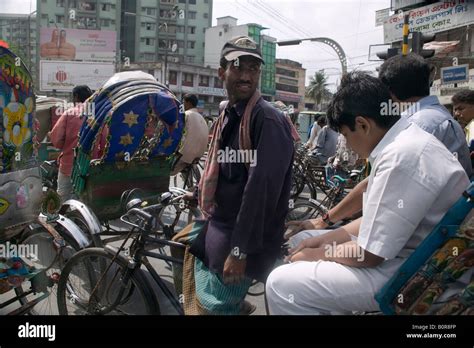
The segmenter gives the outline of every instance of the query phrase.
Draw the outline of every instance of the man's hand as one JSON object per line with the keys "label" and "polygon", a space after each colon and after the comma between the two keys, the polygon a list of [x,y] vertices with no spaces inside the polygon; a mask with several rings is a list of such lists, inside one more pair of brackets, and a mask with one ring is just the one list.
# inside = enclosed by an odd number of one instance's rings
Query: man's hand
{"label": "man's hand", "polygon": [[224,284],[236,284],[240,282],[244,279],[245,275],[246,264],[246,260],[240,260],[233,256],[229,255],[226,260],[224,265],[223,274]]}
{"label": "man's hand", "polygon": [[305,249],[314,249],[319,248],[323,245],[322,240],[320,236],[315,236],[317,237],[308,238],[301,241],[295,248],[289,249],[289,255],[285,258],[285,262],[288,262],[293,261],[293,257],[300,252]]}
{"label": "man's hand", "polygon": [[318,219],[313,219],[301,221],[291,221],[286,224],[286,226],[290,231],[285,234],[284,239],[288,239],[301,231],[306,230],[310,230],[325,229],[329,226],[321,219],[323,218],[316,218]]}

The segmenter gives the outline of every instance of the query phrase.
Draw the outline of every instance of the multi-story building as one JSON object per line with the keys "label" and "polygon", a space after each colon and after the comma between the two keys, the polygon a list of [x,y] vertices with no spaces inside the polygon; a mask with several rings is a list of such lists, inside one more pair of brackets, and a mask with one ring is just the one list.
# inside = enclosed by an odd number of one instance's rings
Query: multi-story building
{"label": "multi-story building", "polygon": [[296,111],[300,111],[304,110],[305,106],[304,98],[305,94],[305,85],[306,71],[302,66],[302,64],[288,59],[276,59],[275,63],[276,73],[276,90],[275,99],[283,102],[287,105],[292,105]]}
{"label": "multi-story building", "polygon": [[36,73],[36,66],[35,62],[36,58],[36,16],[33,12],[32,14],[0,14],[0,39],[7,42],[11,50],[21,58],[34,77]]}
{"label": "multi-story building", "polygon": [[212,0],[122,0],[122,19],[121,44],[122,56],[129,57],[131,62],[140,62],[165,61],[187,63],[199,65],[204,65],[204,30],[212,25]]}
{"label": "multi-story building", "polygon": [[203,65],[218,69],[219,65],[220,55],[221,50],[225,43],[234,37],[244,35],[250,37],[259,44],[265,64],[262,67],[262,71],[260,87],[263,97],[270,101],[274,101],[275,91],[275,79],[276,39],[261,33],[265,28],[260,25],[254,23],[237,25],[237,19],[230,16],[217,18],[217,25],[206,30],[205,43],[206,41],[205,52],[205,61]]}
{"label": "multi-story building", "polygon": [[[169,87],[177,97],[181,99],[184,94],[188,93],[197,95],[199,101],[198,108],[204,116],[217,116],[219,111],[219,103],[226,99],[226,93],[221,80],[219,79],[217,69],[206,67],[202,67],[190,64],[170,63],[168,67]],[[163,68],[161,71],[154,73],[159,81],[161,76],[164,72]]]}

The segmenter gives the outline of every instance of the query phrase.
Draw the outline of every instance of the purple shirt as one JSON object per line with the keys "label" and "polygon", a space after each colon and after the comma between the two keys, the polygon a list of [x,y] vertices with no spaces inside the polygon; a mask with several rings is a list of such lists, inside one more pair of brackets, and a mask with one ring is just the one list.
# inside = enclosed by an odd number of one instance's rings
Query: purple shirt
{"label": "purple shirt", "polygon": [[[205,241],[205,263],[212,271],[222,274],[224,262],[233,248],[238,247],[239,251],[247,254],[246,276],[263,281],[272,269],[281,249],[283,242],[284,226],[290,194],[292,164],[294,147],[290,129],[288,123],[280,112],[261,98],[252,111],[251,128],[250,134],[255,157],[255,165],[247,169],[245,163],[237,163],[221,162],[217,188],[215,196],[217,207],[210,219]],[[222,132],[223,136],[220,150],[238,150],[239,124],[244,112],[247,101],[232,106],[228,105],[225,111],[226,122]]]}

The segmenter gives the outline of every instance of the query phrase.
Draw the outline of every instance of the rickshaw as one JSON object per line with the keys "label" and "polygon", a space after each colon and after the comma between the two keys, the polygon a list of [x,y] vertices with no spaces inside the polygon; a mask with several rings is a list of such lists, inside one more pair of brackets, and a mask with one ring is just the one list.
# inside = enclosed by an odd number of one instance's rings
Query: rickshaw
{"label": "rickshaw", "polygon": [[[21,303],[20,307],[13,310],[10,314],[32,313],[38,311],[42,314],[47,314],[54,310],[56,300],[45,301],[57,282],[62,265],[73,252],[88,245],[87,238],[71,220],[57,214],[59,203],[54,193],[50,191],[43,192],[42,180],[38,162],[38,150],[39,144],[37,136],[38,124],[35,120],[35,100],[31,76],[21,59],[6,48],[0,46],[0,242],[2,253],[0,257],[0,294],[4,294],[0,300],[0,310],[4,308],[12,309],[11,305]],[[13,298],[6,299],[14,290],[15,294]],[[40,306],[36,306],[40,300],[44,308],[40,310]],[[27,247],[36,252],[27,253]],[[24,249],[26,255],[20,255]]]}
{"label": "rickshaw", "polygon": [[380,291],[375,296],[382,312],[389,315],[397,314],[408,315],[474,315],[474,281],[472,275],[466,279],[461,278],[469,275],[474,266],[474,183],[471,182],[470,186],[464,191],[462,197],[452,206],[441,220]]}
{"label": "rickshaw", "polygon": [[136,196],[150,203],[156,202],[162,192],[168,192],[170,177],[175,154],[180,144],[184,126],[184,108],[168,88],[157,82],[153,76],[140,71],[118,72],[88,99],[83,116],[85,120],[80,131],[78,145],[76,149],[72,175],[73,188],[79,200],[67,200],[62,206],[60,212],[77,222],[90,236],[96,246],[102,246],[101,235],[120,235],[120,231],[110,226],[109,222],[119,218],[123,214],[124,202],[128,202]]}

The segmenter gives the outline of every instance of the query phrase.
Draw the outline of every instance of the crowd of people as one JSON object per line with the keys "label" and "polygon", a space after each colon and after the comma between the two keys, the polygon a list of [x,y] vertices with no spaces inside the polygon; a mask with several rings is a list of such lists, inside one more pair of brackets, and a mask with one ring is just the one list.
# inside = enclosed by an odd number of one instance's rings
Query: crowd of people
{"label": "crowd of people", "polygon": [[[435,96],[430,96],[430,66],[423,58],[413,53],[393,57],[385,61],[376,77],[364,72],[353,72],[345,75],[330,103],[327,115],[316,121],[306,145],[318,161],[330,169],[328,176],[342,166],[352,167],[359,159],[368,160],[371,170],[369,176],[361,182],[338,204],[321,218],[297,222],[295,233],[290,239],[291,250],[283,265],[275,268],[284,241],[285,223],[290,193],[295,133],[284,114],[264,100],[257,89],[263,60],[257,44],[249,37],[241,36],[228,41],[222,49],[218,73],[227,92],[228,102],[222,105],[221,113],[212,130],[212,137],[202,178],[195,190],[183,198],[197,201],[205,219],[196,222],[176,240],[188,243],[184,265],[183,289],[186,314],[250,314],[254,309],[244,299],[254,279],[266,283],[266,298],[270,314],[327,314],[375,311],[379,309],[374,296],[430,232],[469,184],[472,171],[471,156],[474,152],[474,91],[465,90],[453,96],[454,118]],[[63,150],[60,169],[60,194],[70,194],[69,182],[65,184],[71,171],[73,143],[78,141],[64,131],[66,120],[62,117],[51,133],[53,144]],[[184,97],[187,122],[203,129],[208,127],[196,109],[197,97],[189,95]],[[256,165],[217,156],[222,150],[255,152]],[[382,108],[395,102],[410,106],[402,111],[382,112]],[[363,216],[337,228],[332,227],[337,223],[361,211]],[[78,101],[84,101],[87,95],[78,92]],[[199,143],[199,149],[208,145]]]}

